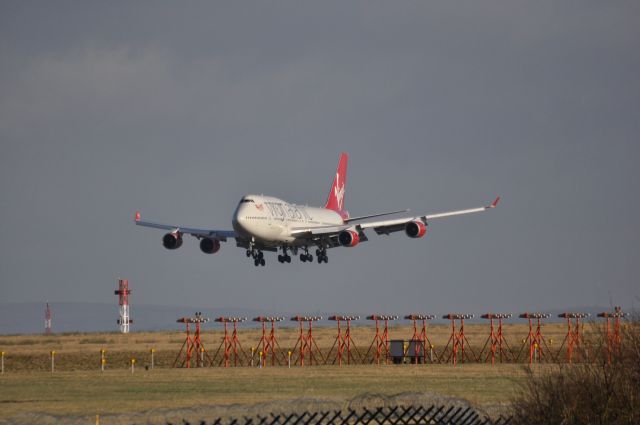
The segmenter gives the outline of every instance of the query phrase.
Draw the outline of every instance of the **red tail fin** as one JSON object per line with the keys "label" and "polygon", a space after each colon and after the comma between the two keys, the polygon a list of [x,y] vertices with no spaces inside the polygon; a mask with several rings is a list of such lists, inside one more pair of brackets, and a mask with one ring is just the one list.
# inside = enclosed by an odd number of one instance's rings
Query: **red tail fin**
{"label": "red tail fin", "polygon": [[340,212],[344,210],[344,198],[346,186],[347,176],[348,154],[344,152],[341,154],[336,172],[326,203],[325,208]]}

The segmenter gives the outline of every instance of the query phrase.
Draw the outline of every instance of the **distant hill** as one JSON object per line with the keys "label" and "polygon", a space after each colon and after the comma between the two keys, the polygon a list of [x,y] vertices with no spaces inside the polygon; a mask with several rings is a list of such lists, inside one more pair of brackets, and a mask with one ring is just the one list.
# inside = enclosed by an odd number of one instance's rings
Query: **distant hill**
{"label": "distant hill", "polygon": [[[66,332],[104,332],[117,330],[118,308],[116,304],[88,303],[60,303],[50,302],[52,313],[52,329],[53,333]],[[200,311],[212,320],[219,316],[237,316],[246,317],[250,320],[254,317],[267,314],[274,315],[274,312],[245,309],[219,309],[172,306],[136,305],[131,307],[132,331],[149,331],[177,329],[183,328],[175,321],[180,317],[193,315],[196,311]],[[44,333],[44,303],[0,303],[0,334]]]}
{"label": "distant hill", "polygon": [[[193,315],[196,311],[200,311],[212,320],[219,316],[237,316],[246,317],[250,320],[254,317],[262,315],[272,315],[284,316],[286,320],[280,325],[285,326],[295,325],[289,319],[292,313],[235,308],[219,309],[176,306],[135,305],[131,307],[132,331],[149,331],[182,329],[175,321],[180,317]],[[61,302],[62,303],[50,302],[53,315],[52,326],[53,333],[66,332],[102,332],[117,331],[118,308],[116,304]],[[0,303],[0,334],[42,333],[44,329],[44,303]],[[591,319],[595,319],[598,312],[614,310],[609,307],[592,306],[590,307],[575,307],[563,309],[542,310],[552,316],[546,321],[555,322],[562,321],[556,316],[562,312],[582,312],[591,314]],[[335,325],[326,320],[330,313],[322,312],[298,312],[323,316],[325,320],[319,325]],[[356,326],[369,325],[368,321],[364,320],[366,314],[361,314],[361,319],[352,323]],[[485,321],[479,317],[479,312],[470,312],[476,314],[473,319],[468,320],[469,323],[481,323]],[[516,317],[523,311],[511,311],[515,315],[505,323],[524,321]],[[445,312],[437,312],[437,319],[430,323],[448,323],[440,317]],[[398,312],[401,319],[395,322],[401,324],[407,323]],[[242,326],[257,326],[257,323],[249,322]],[[415,312],[428,314],[433,312]]]}

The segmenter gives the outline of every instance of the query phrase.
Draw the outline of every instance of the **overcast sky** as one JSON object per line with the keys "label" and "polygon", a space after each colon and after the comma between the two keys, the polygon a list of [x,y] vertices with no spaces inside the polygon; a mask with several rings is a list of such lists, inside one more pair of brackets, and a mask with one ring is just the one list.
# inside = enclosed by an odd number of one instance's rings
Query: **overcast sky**
{"label": "overcast sky", "polygon": [[[113,294],[118,276],[131,280],[132,303],[227,308],[239,307],[296,312],[378,313],[519,311],[577,306],[621,304],[627,308],[640,302],[640,165],[640,2],[636,1],[337,1],[180,2],[22,1],[0,3],[0,301],[5,302],[117,302]],[[192,226],[230,229],[233,210],[244,193],[264,193],[298,203],[320,206],[325,200],[341,150],[351,154],[345,203],[352,216],[410,207],[417,214],[485,205],[501,194],[500,208],[483,214],[433,221],[425,238],[414,240],[399,233],[386,237],[369,232],[370,241],[356,247],[330,250],[328,264],[279,264],[273,254],[266,254],[267,266],[256,268],[231,241],[216,255],[201,254],[196,240],[188,237],[180,250],[167,252],[161,245],[162,231],[134,227],[133,216],[138,208],[147,219]]]}

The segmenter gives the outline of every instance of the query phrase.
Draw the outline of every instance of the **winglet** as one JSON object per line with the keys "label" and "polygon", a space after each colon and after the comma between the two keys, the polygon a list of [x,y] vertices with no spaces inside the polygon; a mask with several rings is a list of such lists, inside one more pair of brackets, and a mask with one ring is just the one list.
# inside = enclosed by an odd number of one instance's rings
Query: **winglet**
{"label": "winglet", "polygon": [[135,216],[135,221],[138,222],[141,220],[141,215],[139,211],[136,211]]}
{"label": "winglet", "polygon": [[490,208],[495,208],[498,204],[499,203],[501,198],[500,197],[499,195],[493,202],[490,206]]}

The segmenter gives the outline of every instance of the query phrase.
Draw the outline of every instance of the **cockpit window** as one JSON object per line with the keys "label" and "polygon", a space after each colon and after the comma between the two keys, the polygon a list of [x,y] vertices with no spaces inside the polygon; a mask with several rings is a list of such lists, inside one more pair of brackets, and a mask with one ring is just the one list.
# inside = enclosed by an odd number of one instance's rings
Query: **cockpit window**
{"label": "cockpit window", "polygon": [[248,202],[254,203],[254,200],[250,199],[243,199],[239,202],[242,203],[250,203]]}

